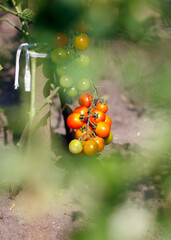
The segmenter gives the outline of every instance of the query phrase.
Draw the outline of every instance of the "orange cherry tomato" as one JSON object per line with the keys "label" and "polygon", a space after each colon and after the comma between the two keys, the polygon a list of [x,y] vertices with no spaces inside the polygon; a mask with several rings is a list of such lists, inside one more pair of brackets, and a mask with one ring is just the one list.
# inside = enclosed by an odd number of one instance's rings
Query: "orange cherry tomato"
{"label": "orange cherry tomato", "polygon": [[[87,128],[86,124],[83,124],[82,128],[78,129],[77,128],[76,135],[77,140],[78,139],[82,136],[83,136],[83,140],[85,141],[90,139],[92,135],[91,132],[88,132],[87,134]],[[89,130],[92,131],[94,130],[89,126]]]}
{"label": "orange cherry tomato", "polygon": [[83,93],[85,94],[81,94],[79,97],[79,104],[82,106],[84,106],[88,108],[90,107],[92,103],[93,95],[89,93]]}
{"label": "orange cherry tomato", "polygon": [[95,130],[96,135],[98,135],[98,136],[103,138],[108,136],[110,132],[110,125],[104,122],[101,122],[97,123],[97,126]]}
{"label": "orange cherry tomato", "polygon": [[100,102],[99,101],[96,107],[97,109],[105,113],[106,113],[108,109],[108,105],[106,104],[104,104]]}
{"label": "orange cherry tomato", "polygon": [[81,34],[75,37],[74,40],[74,45],[77,50],[83,51],[87,49],[89,45],[89,38],[85,33],[81,33]]}
{"label": "orange cherry tomato", "polygon": [[67,45],[68,43],[68,38],[66,34],[62,33],[57,33],[54,38],[54,47],[63,47]]}
{"label": "orange cherry tomato", "polygon": [[73,113],[69,115],[67,119],[67,124],[70,128],[75,129],[80,129],[78,128],[82,127],[83,123],[84,122],[80,120],[80,114],[78,113]]}
{"label": "orange cherry tomato", "polygon": [[93,140],[97,143],[99,148],[99,152],[102,151],[105,145],[105,142],[103,138],[99,137],[96,137],[91,140]]}
{"label": "orange cherry tomato", "polygon": [[105,121],[103,121],[107,123],[111,126],[112,125],[112,121],[110,117],[107,115],[105,115]]}
{"label": "orange cherry tomato", "polygon": [[96,154],[99,150],[98,144],[93,140],[88,140],[87,142],[86,140],[83,146],[83,149],[85,154],[90,155]]}
{"label": "orange cherry tomato", "polygon": [[95,109],[91,111],[94,113],[92,115],[91,113],[90,120],[93,124],[97,124],[96,123],[105,121],[105,113],[99,110]]}

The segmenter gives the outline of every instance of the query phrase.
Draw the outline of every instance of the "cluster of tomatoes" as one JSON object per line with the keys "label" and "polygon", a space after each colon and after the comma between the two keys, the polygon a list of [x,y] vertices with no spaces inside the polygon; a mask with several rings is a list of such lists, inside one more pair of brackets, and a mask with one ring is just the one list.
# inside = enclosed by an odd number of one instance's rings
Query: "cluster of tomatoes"
{"label": "cluster of tomatoes", "polygon": [[64,33],[57,33],[54,39],[54,49],[51,54],[52,61],[55,63],[55,70],[59,78],[59,84],[64,88],[66,93],[71,97],[75,97],[80,93],[78,92],[83,92],[87,91],[90,87],[91,83],[90,79],[88,75],[88,67],[90,63],[89,57],[85,54],[81,53],[83,51],[87,49],[89,45],[89,38],[86,33],[81,33],[77,31],[73,31],[72,33],[69,33],[70,38]]}
{"label": "cluster of tomatoes", "polygon": [[72,140],[69,144],[69,149],[71,153],[76,154],[84,153],[88,155],[92,155],[103,150],[104,146],[112,142],[113,136],[111,130],[112,121],[110,117],[106,113],[108,109],[108,105],[104,101],[103,99],[99,98],[93,98],[93,95],[89,93],[80,94],[79,101],[80,106],[76,107],[73,112],[68,116],[67,120],[67,124],[70,128],[75,130],[75,135],[76,139]]}

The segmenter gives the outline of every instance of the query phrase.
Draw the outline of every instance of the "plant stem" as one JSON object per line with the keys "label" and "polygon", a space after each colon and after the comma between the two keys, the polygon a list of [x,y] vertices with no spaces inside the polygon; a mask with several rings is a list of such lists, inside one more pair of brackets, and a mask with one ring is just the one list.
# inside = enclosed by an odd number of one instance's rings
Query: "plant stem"
{"label": "plant stem", "polygon": [[[39,113],[43,108],[44,107],[48,104],[49,104],[51,99],[56,95],[60,88],[61,87],[56,87],[52,93],[46,98],[41,106],[36,110],[35,115],[33,121]],[[24,146],[23,145],[28,134],[29,128],[29,124],[27,123],[22,134],[18,143],[17,144],[18,147]]]}
{"label": "plant stem", "polygon": [[31,58],[31,90],[32,88],[31,92],[31,96],[30,111],[29,117],[30,119],[29,118],[30,128],[32,125],[35,114],[35,98],[36,78],[36,58]]}
{"label": "plant stem", "polygon": [[19,31],[21,32],[23,31],[16,26],[10,21],[7,19],[0,18],[0,21],[5,21],[15,28]]}
{"label": "plant stem", "polygon": [[0,3],[0,7],[4,12],[9,13],[13,15],[18,17],[23,20],[27,20],[28,19],[21,14],[22,13],[16,12],[8,8],[1,4]]}
{"label": "plant stem", "polygon": [[50,103],[51,99],[55,96],[58,91],[59,91],[60,87],[56,87],[52,93],[47,97],[41,106],[37,109],[36,114],[37,115],[46,104]]}
{"label": "plant stem", "polygon": [[22,26],[22,31],[23,35],[25,38],[27,42],[29,42],[30,36],[29,32],[28,31],[27,24],[26,26],[25,20],[26,20],[28,19],[24,18],[23,19],[22,10],[20,3],[17,4],[15,0],[11,0],[14,7],[17,13],[16,17],[17,15],[20,19]]}

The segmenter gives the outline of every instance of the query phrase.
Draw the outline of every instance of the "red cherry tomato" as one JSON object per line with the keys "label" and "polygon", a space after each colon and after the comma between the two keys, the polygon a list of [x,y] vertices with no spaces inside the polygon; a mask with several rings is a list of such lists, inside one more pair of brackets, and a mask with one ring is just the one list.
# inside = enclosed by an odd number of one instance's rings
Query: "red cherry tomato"
{"label": "red cherry tomato", "polygon": [[102,151],[105,145],[105,142],[103,138],[99,137],[96,137],[91,140],[93,140],[98,144],[99,150],[100,151]]}
{"label": "red cherry tomato", "polygon": [[66,34],[62,33],[57,33],[54,38],[54,46],[57,47],[63,47],[67,45],[68,43],[68,38]]}
{"label": "red cherry tomato", "polygon": [[83,123],[84,122],[80,120],[80,114],[78,113],[73,113],[69,115],[67,119],[67,124],[70,128],[75,129],[80,129],[78,128],[82,127]]}
{"label": "red cherry tomato", "polygon": [[101,122],[97,123],[97,126],[95,130],[96,135],[98,135],[98,136],[103,138],[108,136],[110,132],[110,125],[104,122]]}
{"label": "red cherry tomato", "polygon": [[89,93],[83,93],[85,94],[81,94],[79,98],[79,104],[82,106],[84,106],[88,108],[90,107],[92,103],[93,95]]}
{"label": "red cherry tomato", "polygon": [[103,121],[107,123],[111,126],[112,125],[112,121],[110,117],[107,115],[105,115],[105,121]]}
{"label": "red cherry tomato", "polygon": [[106,104],[104,104],[100,102],[99,101],[96,107],[97,109],[105,113],[106,113],[108,109],[108,105]]}
{"label": "red cherry tomato", "polygon": [[89,38],[85,33],[81,33],[81,34],[75,37],[74,40],[74,45],[76,49],[82,51],[87,49],[89,45]]}
{"label": "red cherry tomato", "polygon": [[88,112],[88,108],[84,106],[80,106],[76,108],[75,108],[73,112],[74,113],[78,113],[82,115],[87,116],[88,115],[87,110]]}
{"label": "red cherry tomato", "polygon": [[87,140],[89,141],[85,141],[85,143],[83,145],[83,149],[85,154],[90,155],[96,154],[99,150],[98,144],[93,140]]}
{"label": "red cherry tomato", "polygon": [[95,109],[91,111],[94,113],[90,116],[90,120],[93,124],[97,124],[96,123],[105,121],[105,113],[99,110]]}

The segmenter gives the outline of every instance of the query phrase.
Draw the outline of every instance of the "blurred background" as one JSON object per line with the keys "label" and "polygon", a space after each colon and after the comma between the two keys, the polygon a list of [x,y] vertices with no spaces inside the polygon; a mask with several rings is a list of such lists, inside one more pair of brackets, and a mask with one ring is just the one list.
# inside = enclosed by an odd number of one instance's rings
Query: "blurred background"
{"label": "blurred background", "polygon": [[[29,104],[29,93],[24,92],[23,75],[25,63],[24,54],[21,59],[20,90],[14,90],[15,57],[17,48],[24,40],[21,33],[4,21],[0,21],[0,65],[4,66],[0,74],[0,188],[2,199],[0,212],[7,220],[11,215],[18,235],[6,234],[14,239],[44,239],[63,239],[71,233],[73,239],[80,240],[90,239],[121,240],[169,240],[171,236],[171,130],[170,122],[171,112],[171,70],[170,66],[171,52],[171,2],[167,0],[129,0],[49,0],[19,1],[23,9],[30,8],[34,13],[34,20],[31,15],[28,27],[31,35],[30,42],[47,43],[51,49],[54,36],[57,32],[71,33],[74,28],[79,32],[85,31],[90,39],[90,47],[84,52],[89,56],[91,65],[88,71],[92,81],[97,85],[100,95],[108,100],[109,108],[109,115],[113,120],[112,130],[114,137],[112,144],[105,147],[104,151],[93,157],[82,156],[76,157],[70,154],[65,143],[65,129],[61,109],[59,95],[54,97],[51,110],[52,153],[43,148],[39,139],[35,139],[31,150],[18,151],[16,147],[28,118]],[[0,9],[0,19],[8,19],[21,29],[21,24],[18,18]],[[4,196],[4,191],[16,192],[19,186],[21,192],[11,200]],[[1,225],[2,229],[0,235],[2,239],[8,239],[1,235],[9,230],[7,226]],[[13,10],[12,1],[2,1],[3,5]],[[78,105],[78,96],[72,99],[71,108]],[[13,211],[6,211],[12,203],[16,204]],[[22,218],[23,224],[19,231],[17,224]],[[38,230],[33,227],[33,218],[35,222]],[[77,69],[72,69],[73,76]],[[44,230],[45,225],[50,227]],[[27,225],[29,230],[24,230]],[[53,220],[55,224],[51,227]]]}

